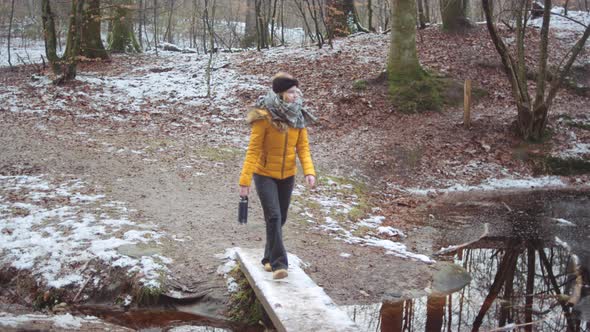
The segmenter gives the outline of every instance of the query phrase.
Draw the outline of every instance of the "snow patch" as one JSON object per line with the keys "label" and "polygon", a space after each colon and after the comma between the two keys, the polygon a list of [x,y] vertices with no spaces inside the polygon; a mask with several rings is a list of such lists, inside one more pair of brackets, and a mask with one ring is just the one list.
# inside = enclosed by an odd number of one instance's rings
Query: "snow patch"
{"label": "snow patch", "polygon": [[238,285],[233,277],[229,276],[229,272],[231,272],[237,265],[237,252],[236,254],[237,247],[236,247],[226,249],[222,254],[215,255],[215,257],[225,262],[217,268],[217,274],[222,276],[226,279],[226,283],[229,294],[240,290]]}
{"label": "snow patch", "polygon": [[[122,245],[145,243],[161,238],[163,234],[153,231],[142,230],[142,225],[136,224],[128,219],[127,210],[122,203],[107,201],[105,195],[85,193],[91,188],[80,180],[72,180],[61,183],[54,184],[44,176],[0,176],[0,206],[4,207],[0,212],[0,250],[2,254],[0,263],[7,264],[21,270],[29,270],[50,287],[60,288],[72,285],[81,285],[86,279],[81,270],[85,263],[96,258],[114,267],[123,267],[128,269],[129,273],[137,272],[142,276],[139,281],[145,285],[159,287],[160,273],[167,270],[166,265],[172,263],[169,258],[158,255],[136,259],[118,253],[117,248]],[[40,198],[54,198],[46,202]],[[6,197],[12,197],[10,201]]]}
{"label": "snow patch", "polygon": [[560,225],[567,226],[576,226],[576,224],[565,219],[561,218],[554,218]]}
{"label": "snow patch", "polygon": [[[556,6],[551,9],[552,14],[550,18],[550,27],[557,30],[578,32],[582,33],[585,29],[585,24],[586,26],[590,25],[590,13],[583,11],[576,11],[568,10],[566,18],[565,16],[565,8],[560,6]],[[543,20],[541,16],[538,18],[529,20],[529,25],[541,28]]]}
{"label": "snow patch", "polygon": [[[381,226],[385,220],[385,216],[371,215],[357,222],[353,222],[349,220],[348,215],[354,206],[359,204],[357,195],[351,194],[352,186],[348,185],[345,187],[328,178],[326,180],[327,186],[321,186],[308,194],[305,198],[319,204],[322,216],[320,217],[315,217],[308,211],[308,207],[303,206],[301,215],[305,216],[308,223],[313,224],[317,223],[319,225],[313,227],[331,234],[338,240],[357,245],[379,247],[385,249],[385,254],[410,259],[421,261],[427,263],[434,263],[435,261],[425,255],[409,252],[404,244],[386,239],[380,239],[378,235],[390,237],[394,236],[405,237],[403,232],[390,226]],[[369,229],[368,235],[362,237],[354,235],[353,232],[364,226]],[[304,187],[299,185],[295,189],[293,195],[298,196],[303,196]],[[335,220],[337,215],[343,217]],[[323,219],[323,224],[317,221]],[[299,205],[296,201],[294,205]]]}
{"label": "snow patch", "polygon": [[83,316],[85,317],[74,316],[69,313],[61,315],[50,316],[39,314],[33,314],[15,315],[4,312],[0,312],[0,327],[18,328],[23,324],[30,322],[39,322],[39,321],[52,323],[54,328],[67,329],[80,329],[83,324],[95,324],[100,322],[99,318],[92,316]]}
{"label": "snow patch", "polygon": [[562,158],[567,159],[571,158],[578,159],[582,159],[585,157],[590,155],[590,144],[587,143],[575,142],[572,147],[566,150],[559,152],[559,157]]}
{"label": "snow patch", "polygon": [[461,184],[457,184],[447,188],[405,188],[397,187],[399,190],[417,195],[427,195],[433,193],[449,193],[458,192],[481,191],[489,191],[505,189],[517,189],[549,187],[563,187],[567,185],[560,177],[552,176],[545,176],[547,177],[515,179],[511,178],[497,179],[489,179],[479,185],[471,186]]}

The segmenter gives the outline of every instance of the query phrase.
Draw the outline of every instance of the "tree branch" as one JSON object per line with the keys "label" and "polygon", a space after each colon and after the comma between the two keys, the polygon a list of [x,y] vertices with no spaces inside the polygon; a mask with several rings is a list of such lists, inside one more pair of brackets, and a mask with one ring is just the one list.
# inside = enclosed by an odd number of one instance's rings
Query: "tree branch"
{"label": "tree branch", "polygon": [[489,0],[482,0],[482,4],[486,20],[486,24],[492,40],[501,58],[505,71],[508,76],[512,86],[514,96],[518,104],[522,100],[526,100],[525,96],[529,93],[521,87],[516,68],[517,67],[514,61],[502,39],[498,34],[494,25]]}
{"label": "tree branch", "polygon": [[545,77],[547,69],[548,47],[548,38],[551,8],[551,0],[545,0],[544,4],[543,21],[540,33],[540,54],[537,80],[536,95],[534,103],[534,108],[537,108],[543,101],[544,96],[545,92]]}
{"label": "tree branch", "polygon": [[587,40],[590,36],[590,25],[585,30],[584,34],[572,48],[570,52],[571,52],[570,57],[561,71],[557,70],[557,79],[552,80],[549,92],[546,98],[545,103],[549,106],[552,102],[555,96],[563,81],[567,75],[577,56],[583,48]]}
{"label": "tree branch", "polygon": [[585,28],[589,27],[585,24],[568,16],[567,16],[557,13],[552,12],[551,15],[553,15],[565,18],[584,27]]}

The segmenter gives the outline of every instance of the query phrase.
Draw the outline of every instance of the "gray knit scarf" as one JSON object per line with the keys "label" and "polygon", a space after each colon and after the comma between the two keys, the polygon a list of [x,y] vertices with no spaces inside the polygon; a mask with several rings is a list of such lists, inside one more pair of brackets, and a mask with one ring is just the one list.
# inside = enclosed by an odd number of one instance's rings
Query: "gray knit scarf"
{"label": "gray knit scarf", "polygon": [[303,99],[301,93],[294,103],[288,103],[284,101],[274,91],[269,90],[266,95],[260,96],[257,100],[255,106],[259,108],[263,108],[269,111],[272,117],[273,121],[280,121],[284,122],[291,127],[300,129],[305,127],[309,123],[313,123],[317,121],[317,118],[309,111],[303,107]]}

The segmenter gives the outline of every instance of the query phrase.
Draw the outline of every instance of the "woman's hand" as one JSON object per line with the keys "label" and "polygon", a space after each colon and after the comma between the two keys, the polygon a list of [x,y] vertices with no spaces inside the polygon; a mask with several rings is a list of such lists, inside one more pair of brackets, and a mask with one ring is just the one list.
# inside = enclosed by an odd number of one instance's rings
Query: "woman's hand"
{"label": "woman's hand", "polygon": [[315,182],[316,180],[314,175],[306,175],[305,178],[305,180],[307,184],[310,188],[314,188],[315,186]]}
{"label": "woman's hand", "polygon": [[250,186],[240,186],[239,191],[239,196],[242,197],[247,197],[249,195],[250,191]]}

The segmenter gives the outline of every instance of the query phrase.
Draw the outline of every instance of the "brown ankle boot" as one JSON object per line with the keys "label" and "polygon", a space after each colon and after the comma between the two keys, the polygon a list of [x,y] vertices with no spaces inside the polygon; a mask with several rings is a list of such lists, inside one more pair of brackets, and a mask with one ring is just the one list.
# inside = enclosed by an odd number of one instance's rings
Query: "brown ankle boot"
{"label": "brown ankle boot", "polygon": [[288,275],[288,273],[286,269],[280,269],[273,272],[273,279],[282,279],[287,277]]}

